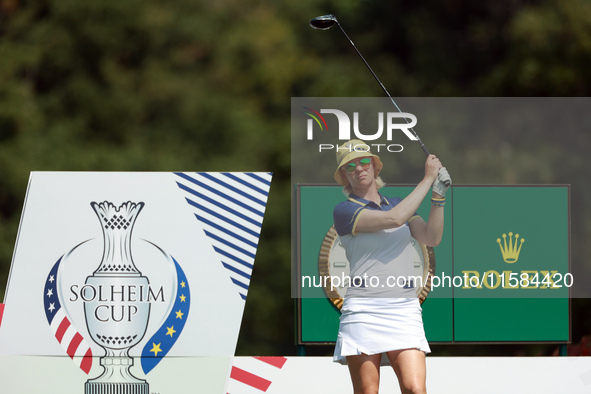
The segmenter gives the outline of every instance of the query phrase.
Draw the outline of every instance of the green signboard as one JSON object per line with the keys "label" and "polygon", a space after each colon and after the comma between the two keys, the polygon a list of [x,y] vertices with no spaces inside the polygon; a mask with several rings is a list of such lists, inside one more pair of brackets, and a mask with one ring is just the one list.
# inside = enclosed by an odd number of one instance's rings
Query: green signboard
{"label": "green signboard", "polygon": [[[434,250],[434,271],[429,295],[422,305],[425,329],[428,340],[433,343],[502,342],[547,342],[566,343],[570,341],[569,288],[575,279],[569,274],[569,186],[454,186],[448,193],[445,211],[445,227],[443,241]],[[339,186],[299,185],[297,189],[297,223],[298,301],[298,340],[299,344],[330,343],[336,340],[340,313],[334,301],[327,298],[325,287],[320,282],[302,278],[320,278],[326,274],[322,264],[340,265],[338,259],[328,262],[322,257],[335,235],[331,230],[333,208],[345,198]],[[412,186],[388,186],[380,190],[384,195],[404,197],[410,193]],[[427,220],[430,208],[430,199],[426,198],[417,213]]]}

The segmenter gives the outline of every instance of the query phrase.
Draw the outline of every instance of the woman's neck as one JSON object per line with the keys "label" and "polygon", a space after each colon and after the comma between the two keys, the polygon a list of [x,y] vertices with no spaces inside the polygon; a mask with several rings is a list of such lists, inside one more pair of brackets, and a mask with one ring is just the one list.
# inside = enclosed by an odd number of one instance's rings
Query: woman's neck
{"label": "woman's neck", "polygon": [[381,198],[378,191],[377,187],[374,182],[370,187],[361,189],[359,188],[354,188],[353,190],[353,194],[357,195],[357,196],[367,200],[372,201],[379,205],[381,202]]}

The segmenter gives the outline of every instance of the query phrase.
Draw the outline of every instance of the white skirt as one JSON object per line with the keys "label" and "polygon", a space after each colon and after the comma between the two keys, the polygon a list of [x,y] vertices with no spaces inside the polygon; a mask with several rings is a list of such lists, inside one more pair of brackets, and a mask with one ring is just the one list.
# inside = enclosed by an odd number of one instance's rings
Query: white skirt
{"label": "white skirt", "polygon": [[[346,298],[341,311],[339,331],[334,354],[333,361],[346,365],[346,356],[365,354],[370,355],[383,353],[395,350],[414,348],[427,353],[431,351],[425,336],[422,318],[422,310],[418,298]],[[384,353],[381,364],[388,364],[387,357]]]}

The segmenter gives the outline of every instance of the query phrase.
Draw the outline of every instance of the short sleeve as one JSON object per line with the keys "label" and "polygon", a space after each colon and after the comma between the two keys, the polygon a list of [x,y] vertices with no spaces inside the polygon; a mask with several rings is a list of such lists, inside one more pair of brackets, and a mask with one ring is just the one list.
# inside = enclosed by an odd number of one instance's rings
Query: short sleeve
{"label": "short sleeve", "polygon": [[366,206],[349,201],[345,201],[336,206],[333,212],[333,218],[336,231],[340,236],[350,234],[355,235],[355,226],[359,216],[365,207]]}

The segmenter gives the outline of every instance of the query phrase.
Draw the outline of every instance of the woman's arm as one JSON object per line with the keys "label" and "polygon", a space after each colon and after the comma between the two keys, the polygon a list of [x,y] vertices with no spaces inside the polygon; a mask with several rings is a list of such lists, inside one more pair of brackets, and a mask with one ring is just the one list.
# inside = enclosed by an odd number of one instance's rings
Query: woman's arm
{"label": "woman's arm", "polygon": [[[426,223],[420,216],[409,223],[411,234],[417,241],[428,246],[434,247],[439,245],[443,236],[444,218],[444,207],[440,206],[432,205],[428,220]],[[433,193],[433,198],[442,198],[437,193]]]}
{"label": "woman's arm", "polygon": [[429,191],[433,183],[437,176],[439,170],[442,166],[439,160],[434,155],[430,155],[427,159],[425,166],[425,176],[422,180],[409,195],[392,209],[387,211],[370,210],[364,209],[360,214],[355,228],[355,232],[371,232],[385,229],[398,227],[406,223],[415,213]]}
{"label": "woman's arm", "polygon": [[404,225],[415,213],[431,187],[432,181],[426,178],[421,181],[409,195],[392,209],[387,211],[372,210],[364,209],[360,214],[355,230],[357,232],[372,232],[390,228],[395,228]]}

